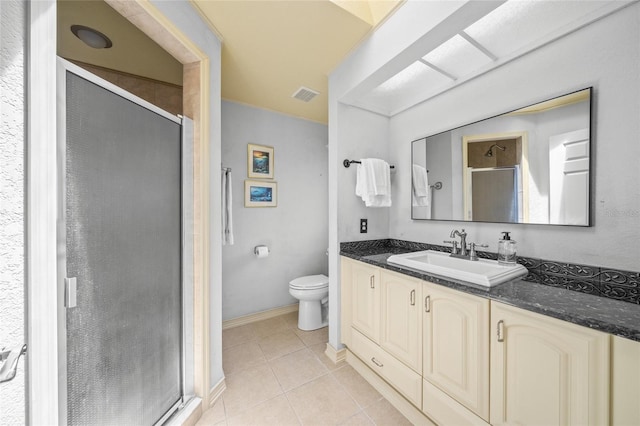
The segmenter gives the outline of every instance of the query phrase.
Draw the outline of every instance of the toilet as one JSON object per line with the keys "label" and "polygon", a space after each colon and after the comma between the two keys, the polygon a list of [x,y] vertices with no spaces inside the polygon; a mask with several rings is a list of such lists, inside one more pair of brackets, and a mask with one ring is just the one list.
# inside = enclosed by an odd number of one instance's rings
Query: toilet
{"label": "toilet", "polygon": [[300,277],[290,281],[289,288],[289,293],[299,301],[298,328],[306,331],[315,330],[326,326],[328,322],[326,313],[328,302],[328,286],[329,280],[327,276],[321,274]]}

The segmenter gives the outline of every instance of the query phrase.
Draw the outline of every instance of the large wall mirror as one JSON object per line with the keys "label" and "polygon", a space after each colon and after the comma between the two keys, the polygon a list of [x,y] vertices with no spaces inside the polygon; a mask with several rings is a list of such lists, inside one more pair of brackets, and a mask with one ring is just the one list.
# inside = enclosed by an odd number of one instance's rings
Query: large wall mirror
{"label": "large wall mirror", "polygon": [[461,221],[540,224],[590,226],[590,161],[591,87],[513,111],[421,139],[412,142],[412,219],[452,220]]}

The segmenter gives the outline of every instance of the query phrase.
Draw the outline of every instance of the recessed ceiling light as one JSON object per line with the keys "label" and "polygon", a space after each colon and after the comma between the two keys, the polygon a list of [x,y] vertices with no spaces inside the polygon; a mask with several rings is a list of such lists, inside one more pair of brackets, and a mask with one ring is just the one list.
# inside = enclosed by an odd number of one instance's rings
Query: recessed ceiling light
{"label": "recessed ceiling light", "polygon": [[77,37],[90,47],[98,49],[109,48],[113,45],[111,41],[107,36],[96,30],[82,25],[72,25],[70,29],[76,37]]}

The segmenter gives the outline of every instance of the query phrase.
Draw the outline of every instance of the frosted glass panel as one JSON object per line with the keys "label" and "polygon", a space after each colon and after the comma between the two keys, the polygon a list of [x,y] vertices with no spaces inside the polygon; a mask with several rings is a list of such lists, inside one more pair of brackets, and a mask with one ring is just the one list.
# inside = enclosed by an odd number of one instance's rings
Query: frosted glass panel
{"label": "frosted glass panel", "polygon": [[71,73],[67,73],[66,208],[66,231],[67,277],[77,277],[77,307],[67,310],[67,364],[68,424],[131,425],[150,425],[159,420],[181,397],[181,329],[180,244],[181,240],[180,145],[180,126],[160,116]]}

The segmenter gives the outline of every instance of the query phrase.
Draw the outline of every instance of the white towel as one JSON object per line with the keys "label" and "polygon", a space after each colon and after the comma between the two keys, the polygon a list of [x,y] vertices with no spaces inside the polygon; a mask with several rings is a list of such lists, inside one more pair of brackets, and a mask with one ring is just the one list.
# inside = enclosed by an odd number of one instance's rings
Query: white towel
{"label": "white towel", "polygon": [[387,207],[391,206],[390,166],[385,161],[378,159],[361,159],[357,169],[356,184],[356,195],[361,197],[367,207]]}
{"label": "white towel", "polygon": [[223,231],[222,240],[222,245],[233,245],[234,243],[232,212],[232,187],[231,170],[227,169],[223,169],[222,174],[222,227]]}
{"label": "white towel", "polygon": [[431,193],[428,178],[428,174],[426,168],[416,164],[413,164],[412,169],[412,205],[417,207],[419,206],[428,207],[430,204],[430,197]]}

